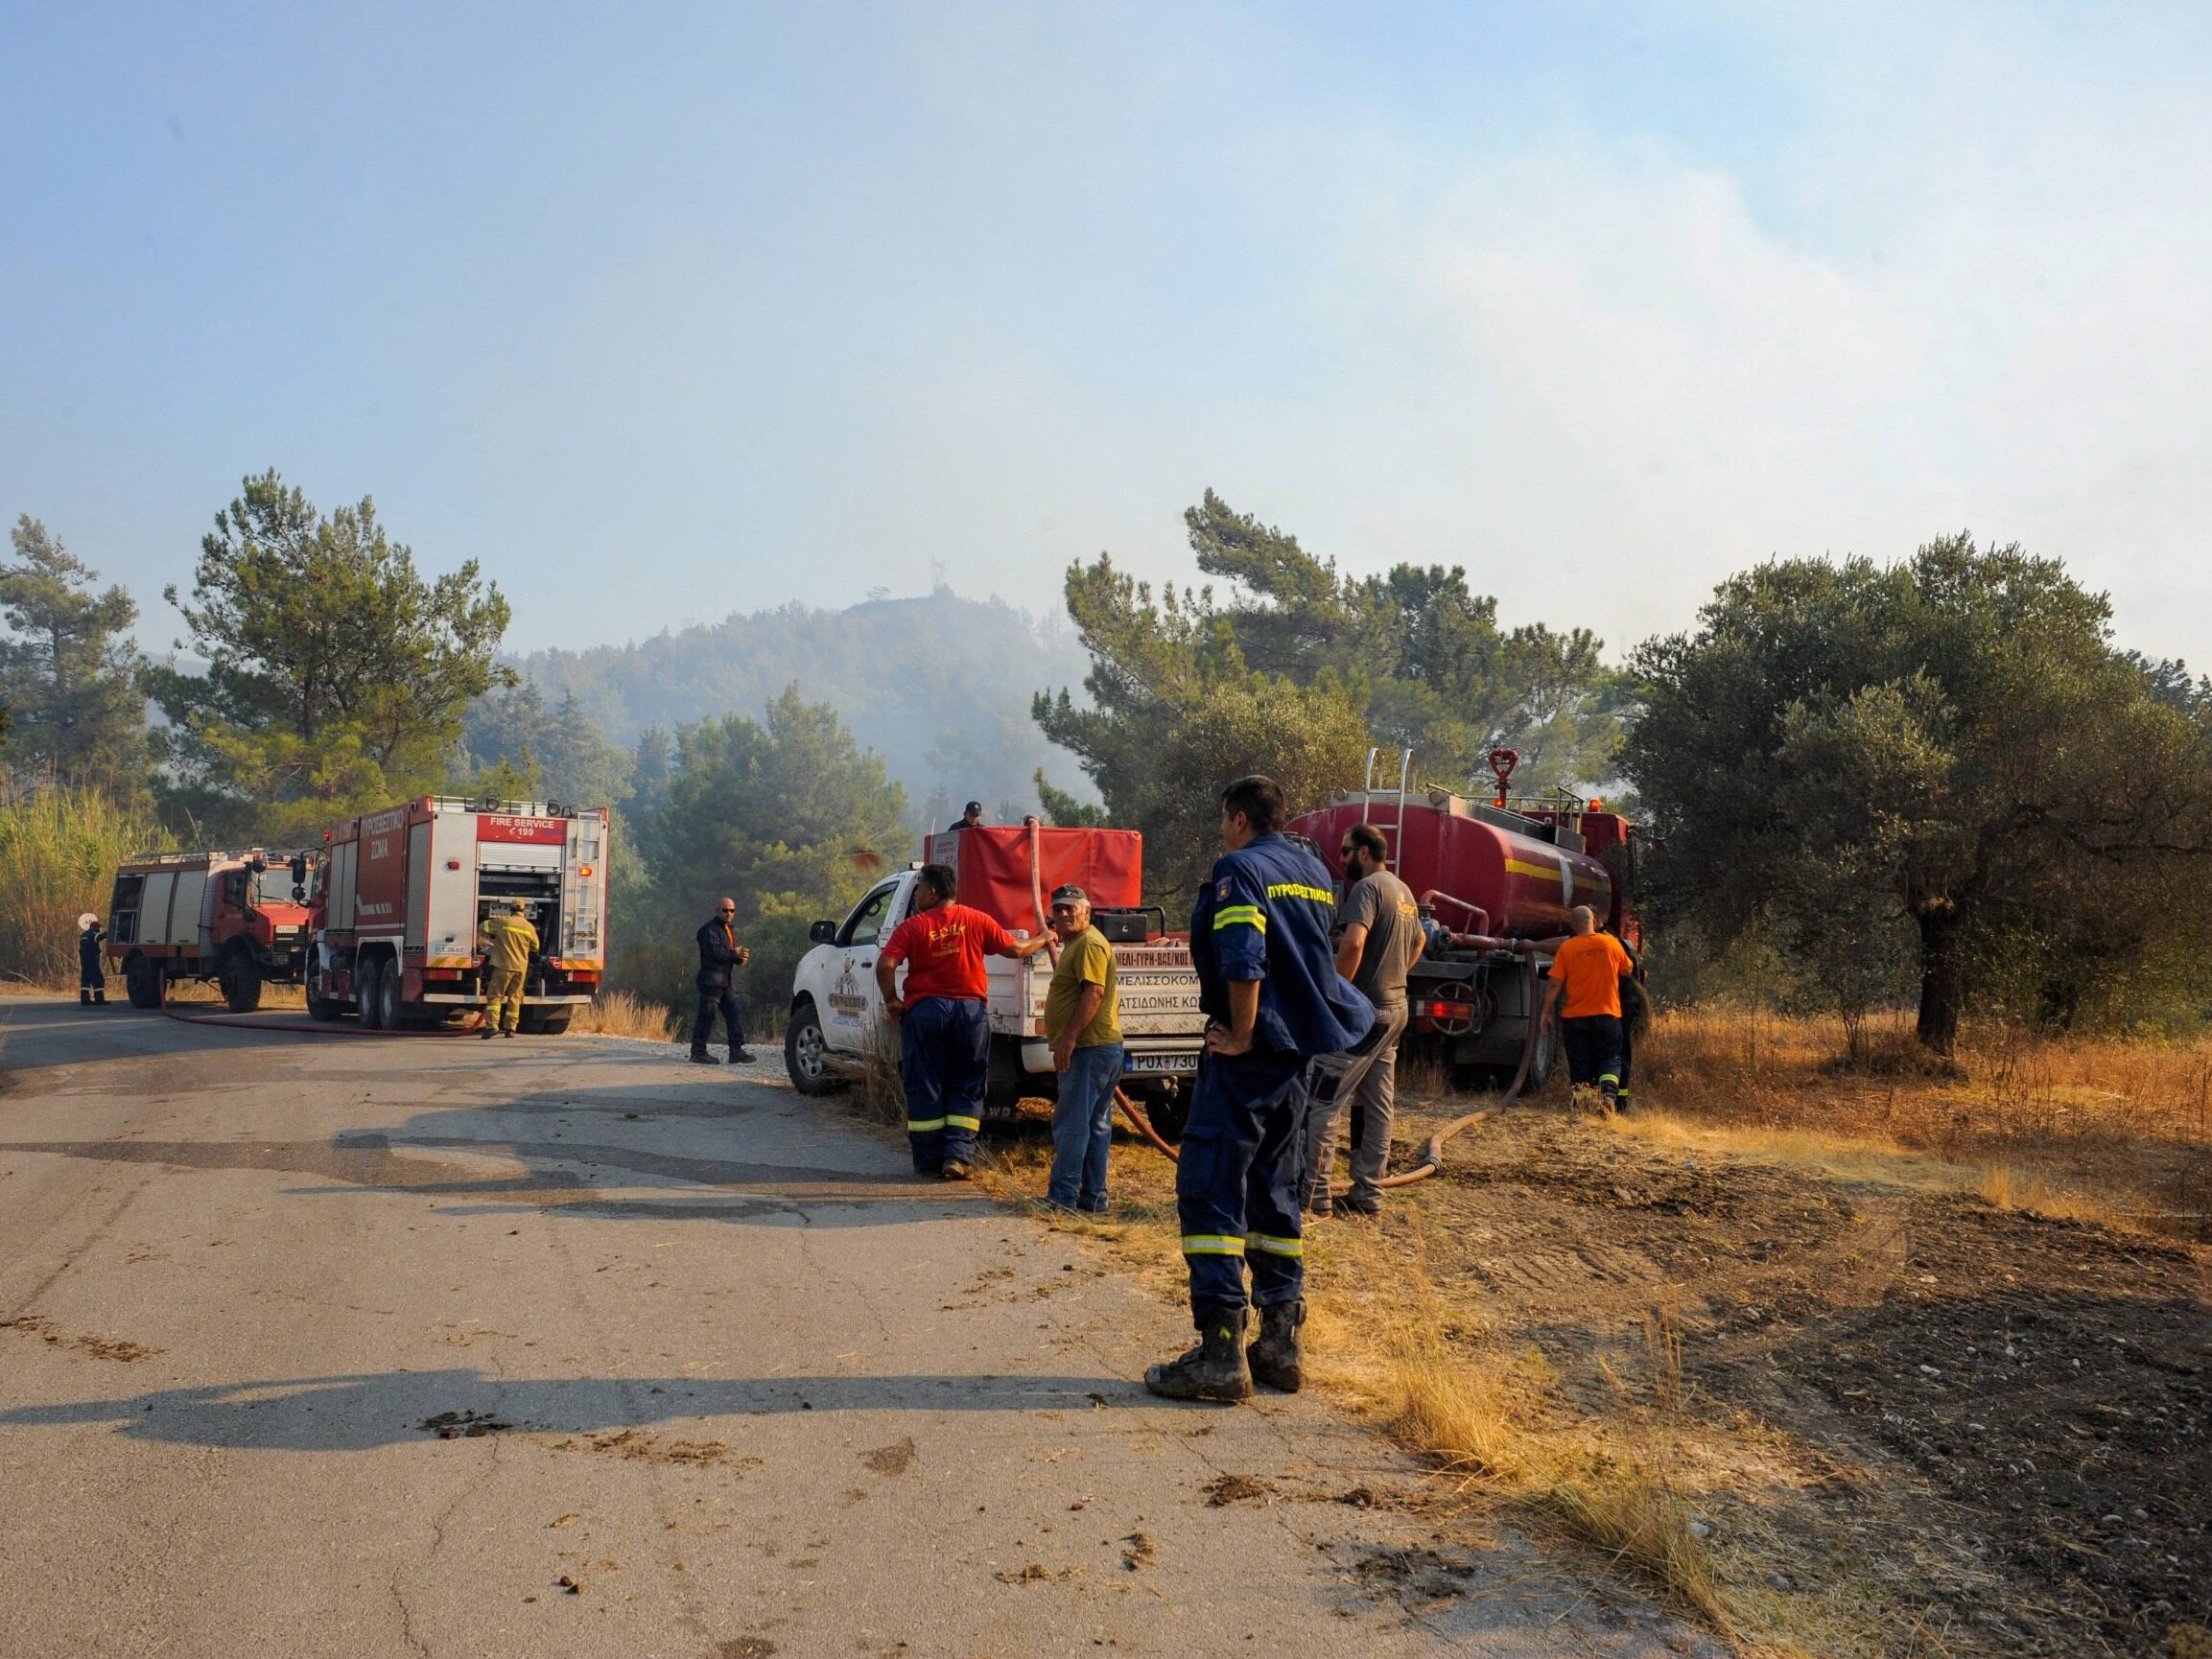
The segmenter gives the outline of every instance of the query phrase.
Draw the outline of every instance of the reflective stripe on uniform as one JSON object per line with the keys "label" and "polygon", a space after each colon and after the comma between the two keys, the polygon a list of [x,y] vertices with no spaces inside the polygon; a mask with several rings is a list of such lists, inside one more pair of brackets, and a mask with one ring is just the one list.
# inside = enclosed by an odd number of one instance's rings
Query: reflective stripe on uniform
{"label": "reflective stripe on uniform", "polygon": [[949,1114],[942,1122],[947,1127],[978,1132],[981,1126],[979,1118],[955,1114]]}
{"label": "reflective stripe on uniform", "polygon": [[1184,1235],[1181,1241],[1182,1252],[1188,1255],[1243,1255],[1246,1248],[1245,1239],[1228,1235]]}
{"label": "reflective stripe on uniform", "polygon": [[1257,1233],[1249,1234],[1246,1241],[1250,1248],[1273,1254],[1291,1257],[1303,1257],[1303,1240],[1298,1238],[1287,1238]]}
{"label": "reflective stripe on uniform", "polygon": [[927,1120],[908,1119],[906,1125],[909,1133],[918,1133],[943,1130],[947,1125],[948,1119],[941,1117],[936,1119]]}
{"label": "reflective stripe on uniform", "polygon": [[1215,913],[1213,923],[1215,930],[1237,924],[1249,924],[1263,932],[1266,930],[1266,916],[1255,904],[1226,906]]}

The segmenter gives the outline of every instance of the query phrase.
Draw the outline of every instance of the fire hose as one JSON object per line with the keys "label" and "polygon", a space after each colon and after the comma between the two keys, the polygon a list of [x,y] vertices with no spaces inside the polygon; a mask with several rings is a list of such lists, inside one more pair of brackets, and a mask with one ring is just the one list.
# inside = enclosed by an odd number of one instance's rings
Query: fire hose
{"label": "fire hose", "polygon": [[[1444,1166],[1444,1147],[1460,1133],[1500,1115],[1516,1104],[1525,1087],[1543,1024],[1536,1013],[1537,978],[1534,956],[1523,954],[1522,959],[1530,1019],[1518,1064],[1511,1084],[1496,1104],[1458,1117],[1433,1133],[1423,1143],[1417,1163],[1411,1168],[1381,1180],[1377,1184],[1387,1189],[1407,1186],[1434,1176]],[[1162,1138],[1143,1111],[1118,1087],[1115,1098],[1141,1137],[1170,1159],[1179,1161],[1177,1151]],[[1339,1197],[1350,1190],[1348,1185],[1330,1189]]]}

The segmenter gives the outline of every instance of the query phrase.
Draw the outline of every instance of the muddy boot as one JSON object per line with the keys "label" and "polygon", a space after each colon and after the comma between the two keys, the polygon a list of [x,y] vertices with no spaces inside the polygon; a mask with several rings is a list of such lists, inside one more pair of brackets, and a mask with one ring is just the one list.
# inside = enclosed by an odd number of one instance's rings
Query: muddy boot
{"label": "muddy boot", "polygon": [[1306,1321],[1306,1308],[1303,1299],[1261,1309],[1259,1334],[1246,1352],[1253,1381],[1289,1394],[1299,1391],[1302,1381],[1302,1358],[1298,1329]]}
{"label": "muddy boot", "polygon": [[1234,1401],[1250,1397],[1252,1382],[1243,1348],[1244,1310],[1238,1310],[1210,1317],[1200,1330],[1200,1343],[1173,1361],[1150,1367],[1143,1379],[1149,1391],[1167,1398]]}

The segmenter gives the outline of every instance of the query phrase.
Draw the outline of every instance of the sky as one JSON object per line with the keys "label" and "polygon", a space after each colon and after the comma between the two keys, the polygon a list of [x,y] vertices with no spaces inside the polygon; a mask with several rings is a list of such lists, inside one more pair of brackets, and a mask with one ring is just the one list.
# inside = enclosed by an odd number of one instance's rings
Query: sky
{"label": "sky", "polygon": [[1764,557],[1858,553],[1888,561],[1957,528],[2055,556],[2112,599],[2122,643],[2212,665],[2212,10],[2179,6],[1353,5],[624,4],[51,6],[0,0],[0,516],[29,512],[142,601],[150,649],[178,631],[158,591],[189,580],[200,539],[245,475],[274,466],[325,508],[365,495],[427,570],[476,558],[514,603],[511,646],[589,646],[794,600],[829,607],[946,584],[1050,613],[1068,563],[1099,553],[1156,580],[1192,574],[1180,514],[1209,487],[1352,571],[1459,563],[1508,620],[1593,627],[1613,653],[1687,625],[1717,580]]}

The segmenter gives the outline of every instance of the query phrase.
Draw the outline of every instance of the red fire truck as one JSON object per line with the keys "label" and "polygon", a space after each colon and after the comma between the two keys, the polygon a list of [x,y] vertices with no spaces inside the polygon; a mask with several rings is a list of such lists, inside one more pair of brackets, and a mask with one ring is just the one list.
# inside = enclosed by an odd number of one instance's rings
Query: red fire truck
{"label": "red fire truck", "polygon": [[310,911],[295,858],[255,849],[237,853],[147,853],[124,861],[114,879],[106,923],[108,961],[124,976],[131,1005],[147,1010],[161,1005],[166,981],[216,979],[231,1012],[247,1013],[259,1007],[263,983],[297,981]]}
{"label": "red fire truck", "polygon": [[351,1010],[372,1030],[429,1024],[484,1003],[479,928],[494,911],[519,900],[544,945],[526,977],[522,1029],[549,1035],[566,1030],[574,1010],[596,995],[605,966],[608,808],[570,809],[555,803],[471,801],[425,796],[334,826],[312,855],[316,907],[304,980],[311,1016],[331,1020]]}
{"label": "red fire truck", "polygon": [[1397,788],[1382,787],[1372,753],[1366,784],[1291,821],[1287,829],[1309,839],[1341,878],[1340,839],[1352,825],[1371,822],[1385,837],[1391,865],[1440,928],[1409,975],[1407,1051],[1437,1053],[1457,1087],[1470,1087],[1509,1078],[1526,1051],[1529,1087],[1541,1088],[1557,1057],[1556,1027],[1531,1032],[1541,1000],[1539,978],[1550,960],[1539,942],[1566,933],[1571,908],[1587,904],[1604,927],[1635,947],[1641,939],[1632,901],[1639,837],[1627,818],[1574,797],[1509,798],[1506,788],[1518,755],[1501,749],[1492,755],[1498,793],[1489,803],[1413,783],[1411,751],[1403,755]]}

